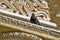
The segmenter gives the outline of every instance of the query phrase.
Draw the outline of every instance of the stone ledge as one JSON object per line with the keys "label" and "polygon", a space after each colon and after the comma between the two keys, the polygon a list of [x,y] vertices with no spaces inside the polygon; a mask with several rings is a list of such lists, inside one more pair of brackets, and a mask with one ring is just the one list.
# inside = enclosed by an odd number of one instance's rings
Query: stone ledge
{"label": "stone ledge", "polygon": [[[30,19],[30,17],[23,16],[18,14],[12,13],[5,10],[0,9],[0,14],[10,15],[10,18],[12,16],[24,19],[29,21]],[[48,25],[49,27],[56,28],[58,26],[54,23],[42,20],[39,20],[40,24],[44,24],[42,25],[44,26]]]}
{"label": "stone ledge", "polygon": [[[55,35],[55,36],[59,36],[60,34],[59,34],[60,32],[57,30],[56,29],[46,28],[47,27],[39,26],[40,25],[32,24],[33,23],[25,22],[26,21],[18,20],[18,19],[14,19],[15,18],[7,17],[7,16],[0,15],[0,25],[6,26],[6,27],[12,28],[18,30],[34,34],[36,35],[39,35],[47,38],[55,39],[56,37],[51,37]],[[35,32],[32,30],[37,29],[38,30],[39,29],[39,31],[44,32],[43,34],[39,32]],[[25,29],[25,27],[29,27],[28,29]],[[15,22],[15,25],[12,24]],[[30,28],[33,28],[31,31]],[[51,36],[51,32],[53,35]],[[24,27],[21,27],[21,26],[24,26]],[[47,33],[47,34],[44,34],[44,33]],[[19,25],[17,23],[19,23]],[[57,39],[59,39],[58,37]],[[12,21],[15,20],[15,21]],[[7,18],[9,18],[7,19]],[[9,20],[8,19],[9,19]],[[20,26],[19,26],[20,25]],[[22,28],[22,29],[21,29]],[[33,32],[32,32],[33,31]],[[49,34],[49,35],[48,35]],[[46,35],[47,35],[47,36]]]}

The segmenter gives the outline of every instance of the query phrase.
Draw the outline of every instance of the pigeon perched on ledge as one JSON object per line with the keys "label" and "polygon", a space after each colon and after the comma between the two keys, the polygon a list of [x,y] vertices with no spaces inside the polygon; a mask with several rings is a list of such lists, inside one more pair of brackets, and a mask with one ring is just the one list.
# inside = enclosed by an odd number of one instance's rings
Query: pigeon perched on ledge
{"label": "pigeon perched on ledge", "polygon": [[37,18],[34,14],[33,12],[32,15],[30,19],[31,23],[37,24],[40,25],[40,24]]}

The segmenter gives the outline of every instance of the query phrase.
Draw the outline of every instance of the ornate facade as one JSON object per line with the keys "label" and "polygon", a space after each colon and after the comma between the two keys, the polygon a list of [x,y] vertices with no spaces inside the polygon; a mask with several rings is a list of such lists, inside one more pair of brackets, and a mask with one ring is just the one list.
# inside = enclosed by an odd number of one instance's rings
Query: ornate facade
{"label": "ornate facade", "polygon": [[[5,32],[0,32],[0,40],[60,40],[60,30],[57,29],[57,24],[50,21],[51,19],[49,10],[50,8],[49,9],[47,1],[43,0],[4,0],[0,2],[0,25],[6,27],[17,30],[18,30],[20,31],[15,31],[11,32],[13,31]],[[40,25],[34,24],[30,22],[30,18],[32,13],[36,14],[35,15],[38,19],[40,23]]]}

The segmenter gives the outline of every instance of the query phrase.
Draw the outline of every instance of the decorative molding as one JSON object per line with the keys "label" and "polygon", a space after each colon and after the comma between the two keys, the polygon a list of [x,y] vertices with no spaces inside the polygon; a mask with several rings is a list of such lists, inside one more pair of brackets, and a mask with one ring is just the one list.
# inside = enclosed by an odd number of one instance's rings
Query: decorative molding
{"label": "decorative molding", "polygon": [[21,32],[3,32],[1,33],[0,34],[0,40],[43,40],[43,39],[34,35]]}
{"label": "decorative molding", "polygon": [[11,25],[13,25],[25,28],[30,30],[37,31],[41,33],[46,33],[44,34],[51,35],[56,37],[60,37],[59,34],[60,36],[60,30],[49,28],[42,26],[41,26],[34,24],[24,21],[13,18],[2,15],[0,15],[0,22],[7,23]]}
{"label": "decorative molding", "polygon": [[[49,8],[47,2],[45,0],[41,0],[39,1],[39,0],[32,0],[30,1],[30,0],[26,0],[25,2],[24,0],[18,0],[16,1],[16,0],[11,0],[9,1],[9,0],[5,0],[1,2],[0,5],[2,8],[1,9],[0,12],[4,13],[5,14],[5,13],[10,15],[13,15],[13,16],[19,16],[21,18],[25,19],[30,21],[31,14],[34,13],[36,17],[36,15],[41,25],[43,24],[43,26],[52,27],[52,28],[56,28],[58,26],[55,23],[50,22],[51,18],[50,18]],[[9,12],[12,12],[9,14]],[[34,12],[33,10],[35,10]],[[26,10],[24,11],[24,10]],[[9,11],[7,12],[7,11]],[[3,5],[4,5],[4,6]],[[3,6],[3,7],[2,6]],[[6,7],[5,7],[6,6]],[[4,11],[5,10],[5,11]],[[22,16],[21,16],[22,15]]]}
{"label": "decorative molding", "polygon": [[[36,12],[36,15],[38,15],[36,16],[38,19],[41,19],[45,21],[50,21],[52,19],[50,18],[50,12],[49,12],[49,8],[47,2],[45,0],[25,0],[25,1],[24,0],[18,0],[16,1],[16,0],[10,0],[9,2],[8,0],[5,0],[0,3],[1,9],[5,9],[5,10],[10,9],[10,12],[12,10],[13,12],[14,13],[15,10],[17,12],[17,10],[19,15],[23,15],[28,17],[30,17],[32,13],[35,13]],[[40,10],[41,12],[39,12]],[[5,6],[7,6],[5,7]],[[4,6],[3,5],[4,5]],[[2,7],[3,6],[3,7]],[[42,10],[43,10],[43,11]],[[42,17],[43,16],[43,17]]]}
{"label": "decorative molding", "polygon": [[[13,0],[13,1],[7,1],[7,0],[5,0],[0,3],[0,25],[5,26],[5,27],[13,28],[14,29],[22,31],[22,32],[8,32],[6,33],[6,32],[0,33],[1,36],[0,37],[1,39],[4,38],[4,39],[9,40],[10,38],[15,38],[14,40],[16,40],[17,35],[19,35],[22,38],[22,40],[24,40],[23,37],[30,37],[32,40],[44,40],[42,38],[39,38],[39,37],[44,37],[44,38],[52,39],[52,40],[56,40],[57,39],[57,40],[60,40],[60,30],[56,29],[57,26],[55,23],[50,22],[50,13],[49,13],[49,8],[47,2],[45,0],[41,0],[41,2],[39,0],[32,0],[35,3],[32,3],[30,0],[26,0],[25,2],[24,0],[17,1],[15,0],[15,1]],[[43,16],[44,20],[43,19],[38,19],[40,23],[40,25],[37,25],[29,22],[30,21],[30,16],[32,15],[30,13],[35,13],[36,16],[40,16],[40,15],[43,15],[44,17]],[[26,13],[23,11],[23,6],[26,12]],[[49,27],[46,27],[46,25],[49,26]],[[36,10],[32,12],[32,10]],[[18,36],[18,40],[20,40]],[[39,7],[36,7],[38,5]],[[49,28],[49,27],[52,27],[52,28]],[[31,6],[30,8],[29,6]],[[20,21],[19,19],[21,19]],[[45,19],[47,19],[46,21]],[[28,20],[27,22],[26,20]],[[32,38],[31,36],[33,36]],[[37,36],[39,36],[38,38]],[[6,39],[7,37],[8,39]],[[2,5],[2,4],[4,4]],[[6,6],[6,5],[8,5]],[[7,7],[9,7],[7,8]],[[18,17],[16,18],[16,17]],[[26,19],[24,20],[24,19]],[[13,25],[11,26],[11,25]],[[32,35],[32,34],[34,34]],[[4,36],[2,37],[2,36]],[[15,36],[13,37],[13,36]],[[11,4],[10,3],[11,3]],[[21,4],[21,5],[20,4]],[[3,6],[3,7],[2,6]],[[36,7],[36,8],[35,7]],[[21,12],[21,13],[20,12]],[[20,14],[19,13],[20,13]],[[24,15],[24,16],[23,16]],[[13,17],[12,16],[13,16]],[[40,18],[40,17],[39,17]],[[42,24],[43,24],[43,25]],[[22,32],[23,32],[23,33]],[[25,32],[25,33],[24,33]],[[36,36],[35,36],[36,35]],[[5,37],[6,36],[6,37]]]}
{"label": "decorative molding", "polygon": [[[24,19],[25,20],[30,21],[30,17],[25,16],[17,14],[10,12],[9,12],[5,10],[0,9],[1,14],[0,12],[0,14],[7,15],[8,16],[9,15],[11,16],[9,17],[14,16],[14,19],[16,17],[20,19]],[[41,25],[42,23],[44,27],[45,26],[49,26],[48,27],[56,28],[57,27],[56,23],[54,23],[42,20],[38,19]]]}

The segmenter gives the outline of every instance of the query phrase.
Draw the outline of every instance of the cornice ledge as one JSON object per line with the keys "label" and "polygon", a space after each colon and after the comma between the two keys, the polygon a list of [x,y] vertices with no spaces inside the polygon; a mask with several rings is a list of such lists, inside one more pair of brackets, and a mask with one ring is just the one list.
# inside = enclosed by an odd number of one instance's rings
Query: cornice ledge
{"label": "cornice ledge", "polygon": [[[60,30],[49,28],[43,26],[37,25],[36,24],[29,23],[30,22],[22,21],[22,20],[18,20],[19,19],[11,18],[11,17],[7,17],[8,16],[0,15],[0,25],[6,26],[6,27],[13,28],[17,30],[24,31],[24,32],[27,32],[35,35],[38,35],[39,36],[39,35],[47,38],[56,39],[57,38],[57,39],[60,39],[60,38],[59,38],[60,36],[59,35],[60,35]],[[41,34],[44,33],[44,34]],[[11,25],[13,25],[11,26]],[[34,31],[36,31],[34,32]],[[45,35],[45,34],[47,34]],[[54,36],[56,36],[54,37]],[[32,31],[33,31],[33,32]],[[46,35],[47,35],[47,36]]]}

